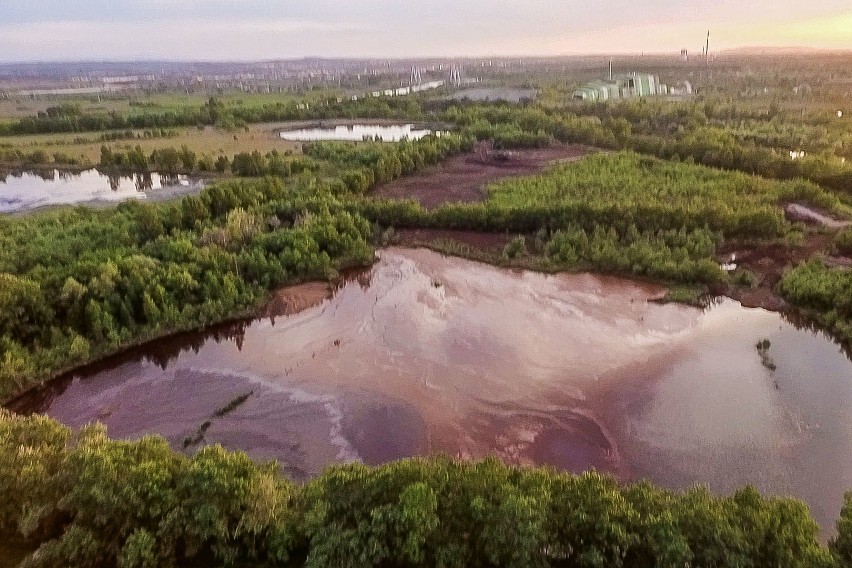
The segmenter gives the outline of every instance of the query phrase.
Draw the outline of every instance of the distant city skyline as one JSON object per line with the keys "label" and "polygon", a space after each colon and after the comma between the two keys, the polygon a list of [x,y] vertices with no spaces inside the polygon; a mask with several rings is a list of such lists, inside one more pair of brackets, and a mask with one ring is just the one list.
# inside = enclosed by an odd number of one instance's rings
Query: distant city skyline
{"label": "distant city skyline", "polygon": [[366,0],[359,3],[348,0],[243,0],[89,0],[85,3],[54,0],[0,0],[0,62],[95,60],[155,60],[240,61],[318,57],[539,56],[615,53],[701,52],[707,29],[712,30],[711,51],[757,46],[852,49],[852,8],[848,0],[818,0],[806,3],[790,0],[645,1],[605,0],[595,3],[578,0],[421,0]]}

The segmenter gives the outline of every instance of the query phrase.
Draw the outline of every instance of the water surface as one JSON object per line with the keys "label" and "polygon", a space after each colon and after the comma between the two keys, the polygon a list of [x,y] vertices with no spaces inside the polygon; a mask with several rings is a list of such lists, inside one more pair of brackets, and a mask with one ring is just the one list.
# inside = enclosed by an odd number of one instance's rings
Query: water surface
{"label": "water surface", "polygon": [[[628,480],[645,478],[675,489],[701,482],[722,493],[751,482],[765,492],[804,497],[823,527],[830,527],[839,512],[843,492],[852,485],[852,364],[826,337],[793,327],[778,315],[726,300],[706,311],[654,302],[665,290],[651,285],[591,275],[547,275],[503,270],[422,250],[386,249],[371,271],[346,282],[327,300],[319,290],[310,307],[301,312],[158,343],[67,380],[28,405],[75,427],[98,419],[108,425],[113,436],[131,438],[154,432],[165,435],[178,450],[191,452],[198,446],[186,443],[206,420],[212,422],[199,444],[219,442],[259,458],[277,458],[296,479],[315,475],[330,463],[358,460],[374,464],[406,456],[442,453],[469,459],[495,454],[509,463],[548,464],[574,472],[595,468]],[[776,371],[764,367],[754,344],[769,338]],[[213,415],[233,398],[251,393],[245,404],[220,419]]]}
{"label": "water surface", "polygon": [[94,169],[71,173],[54,170],[39,173],[29,172],[6,174],[0,177],[0,213],[22,212],[46,206],[84,203],[93,204],[122,201],[129,199],[140,199],[165,197],[197,190],[203,187],[203,182],[180,175],[163,175],[156,173],[121,175],[106,175]]}
{"label": "water surface", "polygon": [[279,136],[285,140],[298,141],[350,141],[379,140],[387,142],[396,142],[404,139],[417,140],[432,134],[436,134],[436,131],[418,128],[414,124],[391,125],[368,125],[359,124],[355,125],[340,125],[332,127],[321,127],[284,131],[280,132]]}

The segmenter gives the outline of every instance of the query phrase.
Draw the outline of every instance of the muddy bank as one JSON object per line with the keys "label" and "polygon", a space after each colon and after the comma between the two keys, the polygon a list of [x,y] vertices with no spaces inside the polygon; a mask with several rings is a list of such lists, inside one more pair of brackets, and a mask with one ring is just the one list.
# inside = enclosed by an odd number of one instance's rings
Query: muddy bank
{"label": "muddy bank", "polygon": [[381,198],[414,199],[427,208],[435,208],[445,203],[462,202],[480,202],[486,198],[485,187],[489,184],[505,178],[533,175],[542,171],[548,166],[556,162],[578,160],[594,150],[582,145],[563,145],[547,148],[501,152],[493,151],[488,143],[478,143],[473,152],[452,157],[431,168],[377,187],[371,195]]}
{"label": "muddy bank", "polygon": [[320,305],[323,301],[331,298],[333,294],[333,287],[327,282],[309,282],[302,284],[288,287],[272,292],[262,313],[265,317],[287,316],[296,314],[306,309]]}
{"label": "muddy bank", "polygon": [[[843,492],[852,486],[852,426],[845,417],[852,411],[852,365],[826,337],[793,327],[778,315],[723,299],[706,311],[653,301],[666,292],[659,286],[585,274],[555,276],[501,269],[427,251],[390,248],[370,271],[342,283],[330,299],[323,288],[312,286],[304,297],[321,303],[294,314],[257,320],[222,333],[171,339],[76,376],[18,404],[18,410],[42,411],[74,427],[101,419],[115,437],[132,438],[155,432],[165,435],[176,450],[191,453],[204,444],[221,443],[261,459],[276,458],[294,479],[307,479],[329,464],[356,460],[374,464],[406,456],[441,454],[464,458],[499,457],[509,463],[549,465],[574,472],[594,468],[627,480],[645,478],[675,489],[702,482],[721,492],[752,482],[765,492],[803,496],[826,528],[838,515]],[[763,366],[754,344],[770,338],[775,372]],[[224,414],[218,411],[244,396],[242,402]],[[294,307],[301,296],[283,302]]]}
{"label": "muddy bank", "polygon": [[486,253],[500,253],[512,238],[509,234],[497,233],[486,233],[474,231],[445,229],[400,229],[394,233],[393,238],[395,245],[410,248],[424,247],[428,248],[441,243],[451,246],[457,246],[466,247]]}

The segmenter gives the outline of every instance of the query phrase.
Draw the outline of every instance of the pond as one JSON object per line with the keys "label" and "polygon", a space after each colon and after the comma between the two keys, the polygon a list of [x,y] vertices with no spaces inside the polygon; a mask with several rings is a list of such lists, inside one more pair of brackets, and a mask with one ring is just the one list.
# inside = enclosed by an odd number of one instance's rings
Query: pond
{"label": "pond", "polygon": [[[852,364],[827,337],[789,324],[780,315],[725,300],[706,310],[655,302],[665,291],[657,286],[588,274],[552,276],[500,269],[423,250],[385,249],[372,269],[327,292],[316,285],[281,292],[272,313],[302,311],[157,342],[56,383],[42,394],[17,401],[17,410],[42,411],[74,427],[100,419],[116,438],[133,438],[150,433],[163,434],[177,450],[191,453],[204,444],[219,443],[261,459],[276,458],[296,480],[316,475],[328,464],[358,460],[373,464],[408,456],[442,453],[466,459],[495,455],[509,463],[546,464],[577,472],[592,468],[612,473],[624,481],[645,478],[673,489],[700,483],[724,493],[751,482],[766,493],[801,496],[827,531],[839,514],[843,493],[852,486]],[[762,359],[755,345],[765,338],[772,343]]]}
{"label": "pond", "polygon": [[155,173],[120,175],[107,175],[94,169],[71,173],[58,170],[49,170],[42,172],[19,172],[0,175],[0,213],[23,212],[48,206],[86,203],[96,205],[132,199],[163,199],[197,191],[204,186],[204,182],[181,175],[166,175]]}
{"label": "pond", "polygon": [[298,141],[350,141],[379,140],[387,142],[396,142],[404,139],[417,140],[432,134],[440,135],[441,132],[420,128],[413,124],[383,125],[355,124],[357,125],[341,125],[329,127],[320,127],[283,131],[278,134],[283,140]]}

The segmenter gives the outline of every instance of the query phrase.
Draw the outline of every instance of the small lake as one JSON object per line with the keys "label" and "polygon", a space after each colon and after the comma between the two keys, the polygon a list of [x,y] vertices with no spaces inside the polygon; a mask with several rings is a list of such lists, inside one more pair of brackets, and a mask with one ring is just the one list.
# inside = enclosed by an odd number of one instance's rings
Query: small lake
{"label": "small lake", "polygon": [[0,177],[0,213],[22,212],[48,206],[86,203],[94,205],[131,199],[162,199],[200,190],[205,183],[180,175],[164,175],[156,173],[121,175],[107,175],[94,169],[71,173],[54,170],[5,174]]}
{"label": "small lake", "polygon": [[417,140],[432,134],[436,134],[436,131],[418,128],[413,124],[405,124],[401,125],[340,125],[332,127],[321,127],[284,131],[280,132],[279,136],[284,140],[297,141],[352,141],[379,140],[387,142],[396,142],[404,139]]}
{"label": "small lake", "polygon": [[[675,490],[700,483],[724,494],[750,482],[769,494],[792,495],[805,499],[828,535],[839,513],[844,492],[852,487],[852,365],[838,346],[821,334],[796,327],[779,315],[724,299],[706,311],[653,301],[666,291],[659,286],[586,274],[553,276],[501,269],[424,250],[384,249],[373,268],[325,294],[315,286],[278,293],[282,305],[305,307],[299,312],[160,341],[67,378],[15,405],[18,410],[44,412],[75,428],[99,419],[116,438],[134,438],[151,433],[163,434],[178,451],[194,452],[202,444],[219,443],[263,460],[275,457],[296,480],[310,478],[329,464],[352,461],[376,464],[408,456],[443,453],[463,459],[494,455],[514,464],[544,464],[577,472],[594,468],[627,481],[645,478]],[[769,338],[774,371],[763,364],[755,344]],[[235,398],[249,394],[244,404],[220,418],[214,414]]]}

